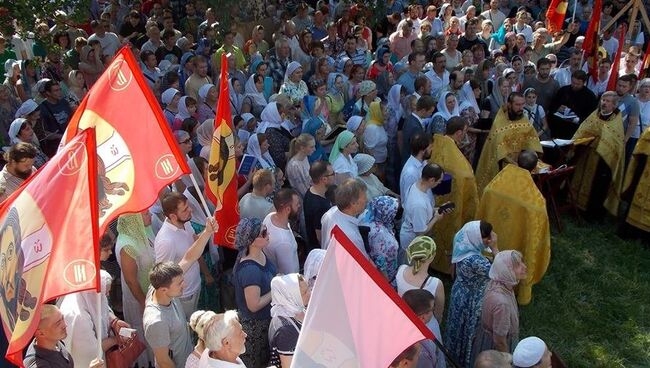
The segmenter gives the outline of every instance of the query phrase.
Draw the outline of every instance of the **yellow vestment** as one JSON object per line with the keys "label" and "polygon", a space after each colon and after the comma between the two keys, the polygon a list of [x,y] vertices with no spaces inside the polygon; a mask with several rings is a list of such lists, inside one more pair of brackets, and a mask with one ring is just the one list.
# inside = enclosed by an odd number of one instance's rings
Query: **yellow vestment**
{"label": "yellow vestment", "polygon": [[[638,170],[643,170],[635,186],[626,221],[631,225],[646,232],[650,232],[650,161],[647,159],[650,158],[650,127],[643,132],[636,145],[630,162],[628,167],[623,186],[624,191],[628,190],[633,183],[634,173]],[[638,168],[642,160],[642,156],[646,156],[644,167],[642,169]]]}
{"label": "yellow vestment", "polygon": [[550,230],[545,199],[535,184],[529,171],[514,165],[507,165],[485,188],[476,218],[492,223],[495,233],[499,236],[497,245],[500,251],[507,250],[517,250],[522,253],[528,270],[527,279],[521,281],[518,290],[518,302],[522,305],[528,304],[532,296],[532,285],[538,283],[546,271],[550,261]]}
{"label": "yellow vestment", "polygon": [[476,179],[479,193],[481,193],[487,184],[493,179],[500,169],[499,162],[505,158],[509,158],[516,163],[519,153],[523,150],[532,150],[540,153],[543,152],[537,133],[526,117],[515,121],[509,121],[507,112],[502,109],[500,109],[496,116],[489,134],[483,147],[476,171]]}
{"label": "yellow vestment", "polygon": [[[613,216],[617,215],[624,173],[624,133],[621,115],[617,113],[614,117],[606,121],[600,118],[596,109],[580,126],[572,139],[595,138],[584,144],[586,150],[577,156],[576,169],[570,185],[576,196],[576,206],[582,210],[586,210],[590,200],[592,188],[595,182],[598,165],[600,158],[610,168],[612,177],[607,196],[604,200],[604,206]],[[576,142],[577,147],[582,145]]]}
{"label": "yellow vestment", "polygon": [[452,253],[454,235],[465,223],[474,220],[478,204],[478,196],[476,182],[472,168],[470,164],[457,146],[455,141],[450,137],[436,134],[433,138],[432,153],[429,162],[439,164],[444,171],[452,176],[451,193],[436,197],[436,202],[440,205],[446,202],[455,202],[455,209],[435,224],[433,230],[433,236],[438,247],[435,258],[431,266],[439,272],[449,273]]}

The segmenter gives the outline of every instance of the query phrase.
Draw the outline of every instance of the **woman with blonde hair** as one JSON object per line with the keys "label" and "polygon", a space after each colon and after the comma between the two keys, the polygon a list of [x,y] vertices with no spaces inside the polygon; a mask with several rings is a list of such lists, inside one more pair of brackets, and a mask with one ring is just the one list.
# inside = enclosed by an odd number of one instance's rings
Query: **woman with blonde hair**
{"label": "woman with blonde hair", "polygon": [[315,140],[313,136],[306,133],[302,133],[291,141],[289,154],[291,158],[287,164],[285,171],[291,187],[297,190],[301,196],[304,196],[311,185],[311,179],[309,175],[310,164],[309,163],[309,157],[315,150]]}
{"label": "woman with blonde hair", "polygon": [[192,313],[189,322],[190,327],[197,335],[197,342],[193,351],[186,361],[185,368],[198,368],[201,357],[206,348],[205,343],[205,327],[217,315],[215,312],[202,310],[199,310]]}

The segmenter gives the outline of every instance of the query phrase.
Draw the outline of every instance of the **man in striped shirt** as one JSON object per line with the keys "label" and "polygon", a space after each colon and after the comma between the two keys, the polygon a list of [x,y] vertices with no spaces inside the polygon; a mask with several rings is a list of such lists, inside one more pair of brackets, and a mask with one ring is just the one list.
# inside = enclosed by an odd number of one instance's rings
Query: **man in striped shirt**
{"label": "man in striped shirt", "polygon": [[5,155],[5,159],[7,163],[4,168],[0,171],[0,202],[3,201],[21,186],[23,182],[29,178],[36,170],[33,166],[37,151],[35,147],[29,143],[21,142],[12,146]]}
{"label": "man in striped shirt", "polygon": [[344,51],[339,55],[337,59],[340,60],[344,57],[350,58],[354,64],[364,66],[364,68],[368,66],[367,63],[367,56],[365,51],[361,49],[357,48],[357,39],[352,35],[347,35],[344,45]]}

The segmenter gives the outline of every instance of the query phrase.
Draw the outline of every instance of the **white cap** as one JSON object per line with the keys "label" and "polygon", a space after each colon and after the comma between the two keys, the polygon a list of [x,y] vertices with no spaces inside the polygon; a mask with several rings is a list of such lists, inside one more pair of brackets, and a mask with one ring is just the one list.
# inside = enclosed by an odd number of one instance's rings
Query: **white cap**
{"label": "white cap", "polygon": [[546,351],[547,347],[543,340],[535,336],[531,336],[520,341],[517,345],[513,353],[513,365],[524,368],[531,367],[540,362]]}

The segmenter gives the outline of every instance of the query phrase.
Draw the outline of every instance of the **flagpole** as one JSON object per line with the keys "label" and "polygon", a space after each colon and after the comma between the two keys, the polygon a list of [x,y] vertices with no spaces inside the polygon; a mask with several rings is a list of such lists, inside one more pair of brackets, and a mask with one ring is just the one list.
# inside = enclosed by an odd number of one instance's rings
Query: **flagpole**
{"label": "flagpole", "polygon": [[574,23],[575,22],[577,7],[578,0],[574,0],[574,6],[572,18],[572,23]]}
{"label": "flagpole", "polygon": [[210,211],[207,204],[202,191],[201,191],[199,186],[192,172],[189,175],[200,199],[206,214],[206,216],[210,216]]}
{"label": "flagpole", "polygon": [[95,328],[97,340],[97,359],[102,359],[103,350],[102,347],[102,328],[109,328],[109,326],[101,326],[101,317],[102,313],[101,308],[101,291],[96,292],[96,301],[97,311],[96,315],[95,324],[96,328]]}

